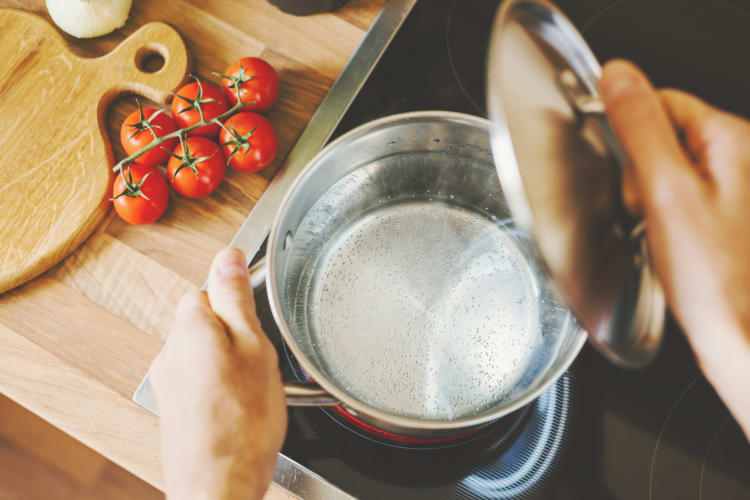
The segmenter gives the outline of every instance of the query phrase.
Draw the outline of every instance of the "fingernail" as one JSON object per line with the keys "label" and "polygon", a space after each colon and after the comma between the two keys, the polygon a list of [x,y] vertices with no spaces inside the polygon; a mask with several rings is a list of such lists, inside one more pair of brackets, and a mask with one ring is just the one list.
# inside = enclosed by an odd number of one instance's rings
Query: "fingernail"
{"label": "fingernail", "polygon": [[605,101],[611,101],[616,99],[620,96],[640,86],[641,82],[636,71],[630,64],[620,61],[614,61],[605,65],[601,85],[601,90]]}
{"label": "fingernail", "polygon": [[226,277],[241,276],[248,276],[248,270],[244,254],[240,250],[233,248],[228,248],[221,251],[217,257],[216,266],[219,274]]}

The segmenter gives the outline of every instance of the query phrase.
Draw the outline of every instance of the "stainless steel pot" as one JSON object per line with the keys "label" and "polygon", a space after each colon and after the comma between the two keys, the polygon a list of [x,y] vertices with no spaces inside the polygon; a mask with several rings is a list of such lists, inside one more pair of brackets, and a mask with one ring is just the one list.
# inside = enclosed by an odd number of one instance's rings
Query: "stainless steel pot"
{"label": "stainless steel pot", "polygon": [[327,146],[307,166],[283,200],[270,233],[266,260],[252,271],[254,286],[266,285],[272,311],[284,340],[312,382],[286,384],[289,405],[338,405],[361,420],[383,430],[409,436],[439,436],[462,433],[496,420],[530,402],[567,369],[587,337],[552,293],[525,234],[515,228],[504,199],[490,148],[489,122],[478,117],[448,112],[419,112],[386,117],[356,128]]}

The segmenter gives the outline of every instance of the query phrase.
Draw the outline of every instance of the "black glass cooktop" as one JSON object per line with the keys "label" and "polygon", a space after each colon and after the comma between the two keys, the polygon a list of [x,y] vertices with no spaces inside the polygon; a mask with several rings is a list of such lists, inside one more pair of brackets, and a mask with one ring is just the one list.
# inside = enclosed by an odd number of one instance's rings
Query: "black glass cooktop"
{"label": "black glass cooktop", "polygon": [[[750,499],[750,444],[700,372],[680,330],[670,322],[662,352],[648,369],[631,373],[611,366],[586,346],[567,374],[531,405],[477,435],[453,443],[425,445],[385,444],[371,434],[342,421],[330,410],[291,407],[289,429],[283,453],[357,498],[422,499],[459,498],[715,500]],[[750,43],[750,3],[739,0],[563,0],[556,2],[582,32],[600,61],[623,56],[641,65],[657,85],[686,89],[725,109],[750,117],[750,67],[746,56]],[[484,67],[489,34],[498,0],[420,0],[337,129],[334,137],[374,118],[407,111],[437,109],[485,115]],[[294,373],[272,321],[265,292],[256,296],[264,325],[282,353],[280,357],[288,376]]]}

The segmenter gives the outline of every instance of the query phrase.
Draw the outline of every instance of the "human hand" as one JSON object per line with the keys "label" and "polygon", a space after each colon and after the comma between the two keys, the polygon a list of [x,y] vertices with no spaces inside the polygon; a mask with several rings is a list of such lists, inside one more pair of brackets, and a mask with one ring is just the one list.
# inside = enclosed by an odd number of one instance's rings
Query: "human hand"
{"label": "human hand", "polygon": [[643,73],[626,61],[612,61],[604,66],[601,87],[608,118],[630,161],[625,178],[625,198],[642,210],[647,226],[647,237],[652,261],[673,312],[683,328],[706,375],[750,439],[750,304],[750,122],[717,109],[689,94],[671,89],[655,91]]}
{"label": "human hand", "polygon": [[167,348],[156,358],[151,371],[151,381],[159,404],[162,438],[162,456],[167,497],[173,499],[248,499],[261,498],[269,485],[286,430],[287,412],[275,349],[263,332],[255,312],[255,304],[244,255],[236,249],[224,249],[216,256],[209,271],[208,292],[187,293],[180,301]]}

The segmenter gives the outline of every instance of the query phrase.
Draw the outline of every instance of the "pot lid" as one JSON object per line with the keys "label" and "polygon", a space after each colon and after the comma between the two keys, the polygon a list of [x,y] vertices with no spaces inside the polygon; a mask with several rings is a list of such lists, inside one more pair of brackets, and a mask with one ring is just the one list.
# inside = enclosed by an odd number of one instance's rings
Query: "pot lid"
{"label": "pot lid", "polygon": [[517,224],[531,233],[540,257],[557,291],[588,333],[590,342],[614,363],[634,367],[643,365],[655,355],[661,342],[665,308],[663,292],[650,266],[642,221],[627,212],[621,200],[621,176],[626,164],[625,157],[606,119],[598,91],[601,68],[588,46],[569,20],[547,0],[505,0],[497,14],[490,43],[488,67],[488,110],[492,125],[492,148],[504,193]]}

